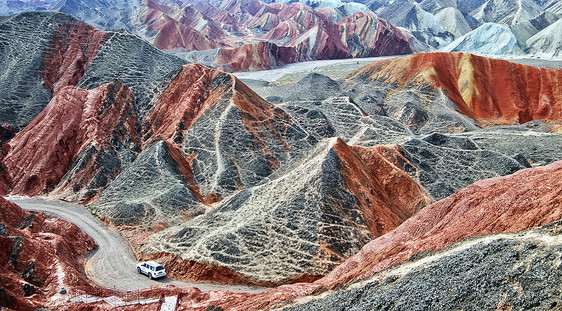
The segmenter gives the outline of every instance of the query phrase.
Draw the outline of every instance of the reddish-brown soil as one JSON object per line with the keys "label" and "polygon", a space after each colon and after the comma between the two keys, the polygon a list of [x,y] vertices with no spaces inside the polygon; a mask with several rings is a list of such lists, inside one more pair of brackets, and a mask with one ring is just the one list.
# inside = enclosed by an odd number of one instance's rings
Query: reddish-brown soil
{"label": "reddish-brown soil", "polygon": [[465,238],[500,232],[513,232],[547,224],[562,219],[562,206],[561,202],[562,192],[562,160],[547,166],[527,169],[505,177],[501,177],[480,181],[448,197],[425,208],[392,231],[366,245],[359,253],[349,259],[316,284],[333,288],[353,280],[371,275],[394,264],[407,259],[414,254],[430,250],[440,249],[451,243],[459,241]]}
{"label": "reddish-brown soil", "polygon": [[9,150],[9,145],[6,143],[15,136],[15,131],[10,127],[6,125],[2,125],[0,128],[0,195],[4,195],[8,193],[11,185],[11,179],[5,166],[3,163],[4,157],[8,154]]}
{"label": "reddish-brown soil", "polygon": [[562,117],[562,70],[548,69],[512,63],[507,61],[486,58],[466,53],[427,53],[416,54],[403,58],[384,60],[370,64],[351,74],[348,78],[363,78],[371,81],[378,80],[398,88],[406,86],[421,89],[428,85],[443,90],[460,112],[484,124],[510,124],[523,123],[533,120],[560,121]]}
{"label": "reddish-brown soil", "polygon": [[50,90],[53,94],[65,87],[71,85],[76,85],[83,76],[89,64],[96,55],[99,49],[105,42],[105,37],[106,33],[84,23],[79,23],[66,25],[60,28],[46,48],[44,55],[45,64],[43,71],[43,77],[46,88]]}
{"label": "reddish-brown soil", "polygon": [[[35,196],[53,190],[81,152],[91,145],[101,149],[112,139],[125,140],[138,140],[135,130],[136,118],[131,97],[131,90],[120,82],[116,81],[89,91],[71,86],[61,89],[42,112],[23,130],[18,133],[9,143],[11,149],[4,162],[12,180],[13,193]],[[85,180],[96,172],[85,172]]]}
{"label": "reddish-brown soil", "polygon": [[54,218],[48,218],[40,214],[34,214],[23,211],[20,207],[0,197],[0,221],[5,229],[6,235],[0,234],[0,261],[3,271],[0,275],[0,306],[16,310],[33,310],[40,307],[49,307],[51,302],[50,298],[58,294],[61,287],[69,288],[78,287],[90,287],[83,273],[81,261],[84,255],[95,247],[94,241],[73,224]]}
{"label": "reddish-brown soil", "polygon": [[[154,107],[146,118],[145,125],[145,141],[149,141],[164,140],[172,142],[176,132],[180,133],[187,129],[203,114],[211,107],[213,103],[209,97],[221,97],[210,94],[210,84],[221,72],[196,64],[194,65],[185,65],[175,78],[171,82],[158,99]],[[218,86],[222,89],[226,86]]]}
{"label": "reddish-brown soil", "polygon": [[376,237],[380,236],[393,229],[424,207],[430,204],[431,200],[425,190],[408,175],[389,161],[386,157],[400,157],[400,152],[390,147],[373,147],[349,146],[339,139],[334,147],[343,162],[342,172],[348,187],[359,200],[362,213],[370,232]]}

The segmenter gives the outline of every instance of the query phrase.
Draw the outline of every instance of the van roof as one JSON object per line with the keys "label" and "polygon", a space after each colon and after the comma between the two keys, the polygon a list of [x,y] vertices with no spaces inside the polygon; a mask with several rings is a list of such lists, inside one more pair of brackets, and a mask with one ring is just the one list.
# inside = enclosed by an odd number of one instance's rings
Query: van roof
{"label": "van roof", "polygon": [[160,266],[161,264],[155,261],[147,261],[146,264],[148,264],[152,266]]}

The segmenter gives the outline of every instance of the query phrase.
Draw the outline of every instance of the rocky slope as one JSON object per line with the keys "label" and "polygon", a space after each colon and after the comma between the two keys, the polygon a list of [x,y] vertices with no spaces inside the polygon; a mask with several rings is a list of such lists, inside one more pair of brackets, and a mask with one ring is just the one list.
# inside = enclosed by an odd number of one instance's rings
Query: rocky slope
{"label": "rocky slope", "polygon": [[[404,54],[426,49],[407,32],[394,27],[386,21],[378,19],[365,6],[348,4],[337,7],[314,6],[315,8],[299,3],[266,3],[259,1],[239,0],[226,2],[204,1],[189,2],[160,0],[112,1],[97,1],[93,3],[81,0],[62,0],[35,4],[39,8],[56,10],[76,17],[104,30],[126,29],[139,35],[161,49],[180,55],[189,61],[201,63],[218,68],[235,71],[267,69],[305,60]],[[5,4],[0,9],[7,12],[18,12],[30,6],[12,6]]]}
{"label": "rocky slope", "polygon": [[127,165],[134,159],[134,152],[138,147],[139,139],[134,129],[137,121],[132,102],[132,91],[119,81],[90,90],[69,86],[59,91],[41,113],[23,130],[18,133],[9,143],[10,151],[6,157],[5,166],[12,180],[12,192],[30,195],[37,195],[53,191],[67,193],[67,197],[87,198],[107,185]]}
{"label": "rocky slope", "polygon": [[[153,236],[142,251],[147,254],[170,253],[188,263],[168,263],[176,272],[200,280],[210,273],[188,262],[197,262],[211,266],[205,270],[212,270],[215,265],[236,271],[245,282],[273,284],[314,279],[325,274],[346,258],[360,249],[366,242],[391,230],[429,202],[427,195],[408,175],[388,162],[377,148],[352,148],[336,138],[321,143],[302,158],[288,164],[256,186],[244,190],[225,201],[213,211],[183,225],[165,230]],[[398,197],[391,196],[398,192],[403,194]],[[298,183],[288,181],[299,179]]]}
{"label": "rocky slope", "polygon": [[457,52],[462,51],[480,55],[501,56],[520,54],[521,50],[517,45],[517,39],[514,33],[507,27],[499,24],[491,23],[487,23],[465,34],[449,44],[440,49],[445,52]]}
{"label": "rocky slope", "polygon": [[562,249],[560,236],[562,225],[559,221],[549,225],[535,229],[508,234],[499,234],[475,238],[456,243],[440,251],[426,253],[411,257],[409,260],[320,299],[311,298],[311,302],[282,310],[362,310],[383,309],[388,310],[421,309],[444,310],[471,308],[475,306],[486,309],[512,309],[537,310],[556,309],[559,305],[557,285],[562,277],[559,260]]}
{"label": "rocky slope", "polygon": [[[0,17],[0,27],[4,35],[0,39],[2,43],[0,72],[4,78],[0,82],[0,97],[5,104],[1,106],[0,120],[1,124],[7,124],[18,131],[22,129],[38,115],[51,99],[55,86],[59,89],[68,85],[75,85],[82,77],[86,68],[98,51],[99,47],[103,44],[105,35],[101,32],[64,14],[44,13],[35,12]],[[45,28],[41,25],[50,25]]]}
{"label": "rocky slope", "polygon": [[[95,196],[126,166],[135,158],[140,146],[140,135],[136,127],[146,112],[146,106],[153,96],[150,92],[157,92],[183,64],[181,60],[164,54],[132,35],[101,32],[68,16],[57,13],[23,13],[3,19],[3,27],[11,31],[13,39],[6,42],[6,48],[1,55],[5,59],[4,76],[9,78],[1,79],[6,105],[1,106],[3,120],[8,126],[17,130],[25,128],[19,135],[4,146],[3,153],[11,155],[3,163],[5,179],[10,179],[15,193],[40,194],[52,191],[61,183],[56,192],[62,197],[87,200]],[[139,62],[139,58],[146,60],[150,65]],[[37,27],[44,22],[50,27]],[[14,83],[27,86],[12,87]],[[12,65],[20,62],[25,65],[17,66]]]}
{"label": "rocky slope", "polygon": [[[317,24],[310,27],[298,35],[290,36],[294,32],[285,28],[290,26],[285,23],[273,29],[263,37],[272,42],[249,43],[238,47],[220,49],[217,55],[209,60],[205,59],[206,55],[198,53],[187,54],[187,59],[192,59],[220,69],[231,71],[256,70],[269,69],[291,63],[321,59],[338,59],[343,58],[409,54],[415,51],[423,51],[427,49],[408,33],[396,28],[386,21],[375,17],[373,13],[357,12],[335,23],[320,18]],[[280,44],[279,40],[283,39],[288,42]]]}
{"label": "rocky slope", "polygon": [[23,211],[20,207],[0,197],[0,262],[4,270],[0,275],[0,307],[12,310],[35,310],[42,307],[52,306],[52,302],[61,297],[59,293],[61,287],[71,287],[88,286],[88,282],[83,273],[81,261],[84,255],[95,247],[94,241],[77,227],[65,221]]}
{"label": "rocky slope", "polygon": [[378,16],[387,20],[393,24],[403,27],[411,31],[414,36],[421,41],[426,43],[434,47],[439,47],[451,42],[454,38],[437,19],[434,15],[424,10],[420,4],[413,1],[411,3],[405,2],[398,2],[381,8],[376,12]]}
{"label": "rocky slope", "polygon": [[[478,304],[510,308],[516,306],[538,310],[554,306],[558,296],[555,285],[560,279],[554,272],[559,264],[560,207],[558,203],[561,188],[558,181],[562,166],[560,161],[548,166],[527,169],[509,176],[481,181],[424,209],[394,230],[373,241],[327,276],[313,283],[281,286],[260,294],[246,294],[234,296],[222,293],[186,302],[183,306],[188,306],[196,310],[204,310],[210,306],[231,310],[255,310],[272,309],[305,310],[344,309],[359,310],[386,307],[392,309],[410,308],[419,305],[444,309],[454,306],[461,308]],[[527,231],[518,231],[543,226],[547,226]]]}
{"label": "rocky slope", "polygon": [[553,23],[539,32],[535,34],[526,41],[526,43],[529,47],[531,53],[542,56],[545,58],[561,58],[562,54],[562,42],[559,36],[556,35],[562,30],[562,19],[559,19],[557,22]]}
{"label": "rocky slope", "polygon": [[[449,127],[449,131],[470,130],[474,126],[458,115],[458,111],[483,125],[524,123],[533,120],[557,120],[562,96],[557,86],[560,78],[560,70],[553,70],[515,64],[506,61],[489,59],[465,53],[430,53],[413,55],[405,58],[387,60],[373,63],[349,75],[346,79],[346,87],[355,89],[353,96],[358,105],[368,112],[379,110],[371,103],[373,98],[382,98],[384,111],[391,116],[404,116],[404,122],[411,122],[410,128],[418,132],[433,131],[439,128]],[[402,105],[407,100],[407,105]]]}
{"label": "rocky slope", "polygon": [[[516,231],[552,223],[560,218],[560,208],[557,202],[561,189],[558,182],[562,161],[546,167],[528,169],[510,176],[482,181],[424,209],[394,230],[368,244],[361,252],[328,276],[313,283],[281,286],[259,294],[236,294],[217,292],[212,295],[193,295],[191,299],[182,300],[182,306],[197,310],[205,310],[211,306],[231,310],[246,310],[281,309],[290,305],[297,309],[309,310],[330,309],[371,309],[377,306],[396,308],[412,306],[418,304],[429,305],[446,309],[452,305],[460,307],[477,304],[482,304],[507,307],[519,306],[527,308],[544,309],[545,304],[551,307],[558,296],[547,288],[556,289],[555,283],[559,282],[557,275],[552,273],[559,263],[558,237],[560,230],[560,223],[526,232]],[[514,232],[481,237],[477,236],[501,232]],[[402,295],[404,290],[408,290],[410,295]],[[431,293],[421,296],[413,293]],[[474,238],[464,240],[468,235]],[[397,265],[391,264],[404,261]]]}
{"label": "rocky slope", "polygon": [[[523,170],[512,175],[480,181],[424,209],[393,231],[373,241],[322,280],[326,284],[334,286],[367,276],[408,258],[414,254],[430,250],[440,249],[448,244],[470,237],[499,232],[512,232],[548,224],[560,219],[561,211],[557,202],[561,190],[557,180],[562,168],[562,162],[559,161],[547,166]],[[516,222],[510,221],[515,217],[519,220]]]}

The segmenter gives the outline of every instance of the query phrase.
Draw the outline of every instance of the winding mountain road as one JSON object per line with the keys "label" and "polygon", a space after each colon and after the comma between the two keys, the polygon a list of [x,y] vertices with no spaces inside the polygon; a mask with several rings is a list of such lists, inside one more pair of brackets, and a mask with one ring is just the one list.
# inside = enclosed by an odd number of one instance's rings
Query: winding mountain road
{"label": "winding mountain road", "polygon": [[268,288],[257,287],[200,283],[189,283],[167,278],[151,280],[135,271],[137,262],[127,242],[115,231],[107,227],[91,215],[87,209],[80,205],[33,198],[11,196],[6,198],[26,210],[31,211],[42,212],[73,223],[94,239],[98,247],[87,256],[85,270],[88,277],[100,286],[108,288],[113,288],[124,291],[144,288],[158,284],[171,284],[181,287],[193,286],[203,291],[222,289],[238,292],[262,292]]}

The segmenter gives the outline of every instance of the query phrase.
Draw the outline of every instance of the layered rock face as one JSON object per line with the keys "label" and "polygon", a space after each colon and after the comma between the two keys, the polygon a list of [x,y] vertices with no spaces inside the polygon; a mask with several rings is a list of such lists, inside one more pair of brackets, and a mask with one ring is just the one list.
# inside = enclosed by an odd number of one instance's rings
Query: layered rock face
{"label": "layered rock face", "polygon": [[[500,60],[495,60],[464,53],[431,53],[411,55],[405,58],[376,62],[351,74],[347,78],[346,85],[361,90],[354,95],[356,103],[368,112],[373,111],[373,107],[370,103],[369,98],[384,98],[384,107],[388,115],[394,115],[413,123],[410,127],[419,132],[433,130],[437,127],[450,127],[450,131],[467,130],[472,128],[469,123],[455,112],[458,111],[483,125],[524,123],[533,120],[558,120],[562,94],[557,86],[561,78],[560,70],[546,69],[516,64]],[[410,99],[405,107],[397,98]],[[413,92],[405,96],[404,91],[409,89]],[[364,83],[368,83],[370,89],[365,89]],[[451,124],[451,118],[457,119]]]}
{"label": "layered rock face", "polygon": [[[340,262],[358,250],[368,241],[394,228],[430,201],[427,195],[408,175],[388,162],[377,148],[350,147],[340,140],[332,139],[323,142],[300,159],[291,162],[257,185],[242,191],[220,204],[215,210],[184,225],[167,229],[153,236],[142,252],[149,254],[170,253],[187,262],[200,262],[211,266],[206,270],[212,270],[213,265],[226,267],[237,272],[249,282],[256,283],[274,284],[319,277],[332,269]],[[210,272],[195,268],[188,264],[170,264],[182,275],[199,279]],[[394,198],[391,193],[403,193],[400,197]]]}
{"label": "layered rock face", "polygon": [[[294,32],[289,24],[281,24],[264,36],[273,42],[250,43],[240,47],[220,49],[218,56],[209,64],[228,71],[258,70],[269,69],[291,63],[311,60],[334,59],[391,55],[399,55],[426,50],[411,35],[393,26],[385,20],[379,19],[372,13],[362,12],[357,12],[335,23],[321,19],[314,26],[307,28],[301,35],[290,37]],[[288,38],[286,43],[280,44],[279,39]]]}
{"label": "layered rock face", "polygon": [[31,310],[50,305],[50,299],[59,295],[60,287],[68,287],[89,286],[86,278],[82,272],[80,261],[82,256],[95,248],[95,242],[77,227],[65,221],[23,211],[20,207],[0,197],[0,262],[4,270],[0,275],[0,305],[5,308],[16,310]]}
{"label": "layered rock face", "polygon": [[0,123],[9,125],[17,131],[21,130],[37,116],[47,104],[56,90],[68,85],[75,85],[81,78],[85,70],[104,41],[104,33],[99,31],[64,14],[32,12],[9,16],[5,16],[0,19],[0,27],[3,33],[2,39],[2,46],[0,72],[5,78],[0,81],[0,97],[3,103],[1,107]]}
{"label": "layered rock face", "polygon": [[5,162],[7,170],[12,179],[12,192],[17,193],[35,195],[51,192],[60,184],[56,191],[67,192],[69,196],[89,197],[88,191],[96,191],[105,187],[121,171],[122,167],[132,161],[139,142],[135,132],[136,118],[131,97],[131,90],[120,82],[116,81],[89,91],[71,86],[60,90],[38,117],[9,142],[10,151]]}
{"label": "layered rock face", "polygon": [[448,197],[425,208],[391,232],[371,242],[358,253],[337,268],[321,281],[324,284],[334,287],[362,277],[369,276],[394,264],[407,259],[414,254],[430,250],[435,250],[468,237],[501,232],[513,232],[548,224],[560,219],[562,212],[557,202],[561,189],[558,181],[562,168],[562,162],[559,161],[544,167],[526,169],[509,176],[479,181],[468,187],[459,191]]}
{"label": "layered rock face", "polygon": [[553,309],[559,305],[557,285],[562,277],[559,261],[561,254],[561,239],[562,223],[556,222],[550,225],[531,230],[508,234],[499,234],[471,239],[454,244],[440,251],[418,255],[403,263],[327,296],[302,305],[287,308],[283,310],[370,310],[375,309],[398,310],[418,308],[422,309],[443,310],[471,308],[477,305],[485,309],[511,309],[538,310]]}

